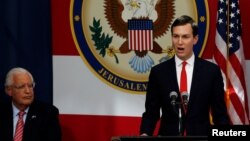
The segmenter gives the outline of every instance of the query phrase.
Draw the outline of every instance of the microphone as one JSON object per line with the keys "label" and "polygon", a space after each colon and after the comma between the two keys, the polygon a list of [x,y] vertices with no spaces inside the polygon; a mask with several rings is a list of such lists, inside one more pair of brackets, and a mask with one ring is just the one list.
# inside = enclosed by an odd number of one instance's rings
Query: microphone
{"label": "microphone", "polygon": [[185,91],[181,93],[181,95],[183,102],[183,103],[186,107],[188,103],[188,96],[189,96],[187,92]]}
{"label": "microphone", "polygon": [[176,104],[176,100],[178,96],[177,92],[173,91],[170,93],[171,103],[174,107]]}

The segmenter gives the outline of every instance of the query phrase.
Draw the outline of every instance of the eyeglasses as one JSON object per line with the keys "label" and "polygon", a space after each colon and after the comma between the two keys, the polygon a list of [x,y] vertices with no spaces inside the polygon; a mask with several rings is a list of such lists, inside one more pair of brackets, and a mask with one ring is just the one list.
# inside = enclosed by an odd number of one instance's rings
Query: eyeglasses
{"label": "eyeglasses", "polygon": [[12,85],[12,87],[18,90],[21,90],[26,88],[27,86],[29,89],[33,89],[35,86],[35,82],[27,84],[16,85]]}

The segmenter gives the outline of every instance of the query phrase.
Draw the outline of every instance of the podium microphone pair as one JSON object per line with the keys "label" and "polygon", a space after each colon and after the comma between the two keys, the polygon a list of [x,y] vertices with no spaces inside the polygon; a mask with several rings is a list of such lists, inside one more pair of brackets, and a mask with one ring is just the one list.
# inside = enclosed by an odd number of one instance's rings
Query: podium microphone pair
{"label": "podium microphone pair", "polygon": [[186,107],[188,103],[188,93],[186,92],[182,92],[181,94],[182,102],[178,102],[180,103],[176,102],[176,101],[178,97],[178,96],[177,92],[173,91],[170,93],[171,103],[174,107],[176,104],[184,104]]}
{"label": "podium microphone pair", "polygon": [[[181,110],[182,112],[181,108],[182,106],[186,107],[188,103],[188,93],[186,92],[182,92],[181,95],[181,102],[177,102],[176,99],[177,101],[178,96],[177,92],[173,91],[170,93],[171,103],[172,104],[174,109],[175,109],[174,111],[177,112],[178,116],[179,114],[179,134],[182,135],[183,126],[182,123],[183,125],[182,120],[182,114]],[[179,108],[177,109],[179,109],[178,113],[176,110],[175,105],[177,104]]]}

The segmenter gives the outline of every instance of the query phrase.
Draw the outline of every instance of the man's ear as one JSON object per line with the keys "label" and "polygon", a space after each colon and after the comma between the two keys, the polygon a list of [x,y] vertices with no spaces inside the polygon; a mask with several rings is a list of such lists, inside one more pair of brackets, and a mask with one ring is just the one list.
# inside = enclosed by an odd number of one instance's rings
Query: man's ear
{"label": "man's ear", "polygon": [[12,91],[10,86],[6,86],[5,88],[5,92],[8,96],[12,96],[12,92],[10,91]]}
{"label": "man's ear", "polygon": [[199,38],[197,34],[194,38],[194,40],[193,44],[196,45],[196,43],[197,43]]}

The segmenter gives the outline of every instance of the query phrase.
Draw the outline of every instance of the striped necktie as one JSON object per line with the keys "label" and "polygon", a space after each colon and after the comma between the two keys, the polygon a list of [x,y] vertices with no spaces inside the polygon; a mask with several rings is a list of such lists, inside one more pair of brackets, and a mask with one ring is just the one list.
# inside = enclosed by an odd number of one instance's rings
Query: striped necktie
{"label": "striped necktie", "polygon": [[23,132],[24,124],[23,117],[25,113],[24,111],[20,111],[18,114],[19,117],[17,122],[16,127],[14,138],[14,140],[12,141],[22,141],[23,137]]}

